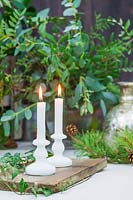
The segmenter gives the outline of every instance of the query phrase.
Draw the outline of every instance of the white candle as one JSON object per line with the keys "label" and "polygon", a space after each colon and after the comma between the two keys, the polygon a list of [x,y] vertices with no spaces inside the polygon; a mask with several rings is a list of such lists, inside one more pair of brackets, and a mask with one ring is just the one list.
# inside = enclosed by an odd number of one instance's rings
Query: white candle
{"label": "white candle", "polygon": [[59,134],[63,133],[63,98],[61,98],[61,86],[59,83],[58,88],[58,98],[55,99],[55,134]]}
{"label": "white candle", "polygon": [[[46,103],[44,102],[38,102],[37,105],[37,140],[40,140],[41,141],[45,139],[45,130],[46,132],[45,127],[45,111]],[[43,99],[42,89],[40,85],[39,90],[39,100],[42,101]]]}
{"label": "white candle", "polygon": [[54,142],[52,146],[53,156],[49,158],[48,157],[48,161],[52,164],[57,167],[64,167],[71,166],[72,164],[72,160],[67,157],[63,155],[65,148],[64,144],[63,143],[63,139],[66,139],[66,135],[63,134],[63,98],[61,98],[61,86],[59,83],[58,88],[58,98],[55,99],[55,131],[52,137],[54,140]]}
{"label": "white candle", "polygon": [[[45,110],[46,104],[45,102],[38,102],[37,105],[37,137],[33,142],[34,145],[37,146],[37,147],[34,153],[35,160],[36,161],[26,167],[26,174],[40,176],[40,175],[47,176],[45,175],[50,175],[54,174],[56,170],[55,166],[50,164],[47,159],[48,155],[47,151],[45,146],[49,144],[49,142],[46,138],[45,133]],[[42,89],[40,86],[39,91],[39,97],[40,101],[42,101],[43,100]]]}

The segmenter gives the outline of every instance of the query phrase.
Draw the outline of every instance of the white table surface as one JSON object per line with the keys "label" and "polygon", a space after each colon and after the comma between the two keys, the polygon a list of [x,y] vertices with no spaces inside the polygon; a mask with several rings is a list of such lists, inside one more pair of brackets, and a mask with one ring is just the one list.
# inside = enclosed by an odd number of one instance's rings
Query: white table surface
{"label": "white table surface", "polygon": [[[38,195],[38,197],[37,198],[32,195],[20,195],[13,193],[15,192],[0,191],[0,199],[5,200],[45,200],[43,199],[50,200],[133,200],[133,167],[132,165],[112,164],[108,164],[107,168],[106,168],[102,171],[98,173],[97,173],[84,182],[81,183],[63,192],[57,193],[52,195],[48,197],[46,197],[42,195]],[[26,144],[19,144],[19,152],[24,152],[30,149],[31,149],[31,145],[28,143],[24,143]],[[71,157],[74,157],[73,153],[69,151],[65,153],[71,155]],[[1,150],[0,155],[2,155],[6,152]],[[12,150],[9,152],[16,152],[16,150]]]}

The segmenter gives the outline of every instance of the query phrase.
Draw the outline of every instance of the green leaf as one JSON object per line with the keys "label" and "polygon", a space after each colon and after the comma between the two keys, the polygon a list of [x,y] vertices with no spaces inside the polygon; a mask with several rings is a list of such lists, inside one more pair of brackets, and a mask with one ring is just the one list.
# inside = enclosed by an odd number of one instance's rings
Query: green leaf
{"label": "green leaf", "polygon": [[18,7],[20,11],[21,10],[25,8],[25,7],[22,1],[24,0],[13,0],[13,4],[17,9]]}
{"label": "green leaf", "polygon": [[17,39],[18,41],[20,38],[21,37],[25,34],[31,31],[31,28],[26,28],[28,29],[20,30],[22,31],[18,34]]}
{"label": "green leaf", "polygon": [[100,102],[100,106],[102,110],[103,116],[105,117],[107,110],[106,112],[106,107],[105,103],[103,99],[101,99]]}
{"label": "green leaf", "polygon": [[73,6],[73,3],[70,2],[63,5],[66,7],[69,7]]}
{"label": "green leaf", "polygon": [[75,8],[78,8],[80,6],[81,2],[81,0],[74,0],[73,4]]}
{"label": "green leaf", "polygon": [[1,118],[1,121],[4,122],[12,120],[15,118],[15,112],[12,110],[8,110],[6,113],[5,112]]}
{"label": "green leaf", "polygon": [[66,0],[62,0],[61,5],[65,5],[68,1]]}
{"label": "green leaf", "polygon": [[130,26],[130,20],[128,19],[125,25],[125,29],[128,30]]}
{"label": "green leaf", "polygon": [[48,33],[44,32],[43,37],[45,37],[51,42],[56,43],[56,41],[53,35]]}
{"label": "green leaf", "polygon": [[88,76],[85,78],[85,82],[88,88],[93,91],[96,92],[97,92],[101,91],[105,89],[105,86],[100,83],[96,78],[93,78]]}
{"label": "green leaf", "polygon": [[102,92],[102,94],[106,100],[107,100],[114,104],[117,103],[117,99],[115,95],[111,92]]}
{"label": "green leaf", "polygon": [[82,85],[80,83],[76,86],[75,91],[75,98],[78,102],[81,98],[82,92]]}
{"label": "green leaf", "polygon": [[64,82],[69,76],[70,75],[68,70],[65,70],[62,77],[62,82]]}
{"label": "green leaf", "polygon": [[120,18],[119,22],[122,27],[123,24],[123,20]]}
{"label": "green leaf", "polygon": [[28,188],[28,184],[25,182],[23,178],[22,178],[19,184],[19,190],[22,195],[23,192],[24,194],[27,188]]}
{"label": "green leaf", "polygon": [[52,193],[51,189],[47,188],[42,188],[42,192],[46,197],[52,194]]}
{"label": "green leaf", "polygon": [[63,15],[64,16],[74,16],[77,12],[78,11],[74,8],[68,8],[64,10]]}
{"label": "green leaf", "polygon": [[35,195],[36,198],[37,196],[37,192],[36,188],[32,187],[31,189],[34,196]]}
{"label": "green leaf", "polygon": [[12,7],[10,1],[8,0],[3,0],[3,5],[6,6],[10,8]]}
{"label": "green leaf", "polygon": [[14,129],[17,131],[19,128],[19,119],[17,115],[14,121]]}
{"label": "green leaf", "polygon": [[72,30],[77,30],[78,29],[78,25],[77,27],[74,23],[74,25],[70,25],[66,26],[63,32],[68,32]]}
{"label": "green leaf", "polygon": [[46,24],[42,23],[39,25],[39,32],[44,38],[45,36],[45,34]]}
{"label": "green leaf", "polygon": [[7,137],[9,137],[10,133],[10,125],[8,121],[3,123],[4,131],[4,135]]}
{"label": "green leaf", "polygon": [[50,9],[49,8],[45,8],[47,9],[42,10],[37,14],[37,18],[39,18],[41,22],[45,22],[44,21],[48,15]]}
{"label": "green leaf", "polygon": [[28,120],[30,120],[32,116],[32,113],[30,109],[26,109],[25,112],[25,118]]}
{"label": "green leaf", "polygon": [[91,102],[88,102],[88,110],[90,114],[94,114],[93,113],[94,109],[93,111],[93,106]]}
{"label": "green leaf", "polygon": [[80,108],[80,114],[82,117],[85,112],[85,108],[86,109],[84,105],[84,103]]}
{"label": "green leaf", "polygon": [[12,177],[12,181],[16,176],[17,178],[18,173],[19,175],[19,170],[15,168],[14,169],[12,173],[11,172]]}
{"label": "green leaf", "polygon": [[48,91],[50,92],[45,92],[44,95],[45,97],[49,97],[52,96],[52,92]]}

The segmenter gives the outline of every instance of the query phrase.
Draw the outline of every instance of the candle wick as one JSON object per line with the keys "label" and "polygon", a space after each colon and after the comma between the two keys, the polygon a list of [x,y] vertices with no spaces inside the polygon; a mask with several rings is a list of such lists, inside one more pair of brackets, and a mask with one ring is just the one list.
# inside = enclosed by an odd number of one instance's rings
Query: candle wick
{"label": "candle wick", "polygon": [[43,99],[39,99],[39,102],[43,102]]}
{"label": "candle wick", "polygon": [[56,98],[62,98],[62,96],[58,95],[57,94]]}

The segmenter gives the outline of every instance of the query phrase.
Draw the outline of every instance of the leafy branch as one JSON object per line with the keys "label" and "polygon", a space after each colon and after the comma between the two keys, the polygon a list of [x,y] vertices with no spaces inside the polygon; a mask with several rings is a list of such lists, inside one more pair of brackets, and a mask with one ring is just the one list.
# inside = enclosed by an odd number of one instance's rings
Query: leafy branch
{"label": "leafy branch", "polygon": [[2,114],[1,121],[3,124],[5,135],[6,136],[8,137],[10,134],[10,121],[14,120],[14,129],[17,131],[19,127],[19,121],[25,118],[25,119],[30,120],[32,116],[32,110],[36,105],[36,103],[32,104],[24,108],[23,107],[19,107],[18,110],[18,111],[9,110]]}

